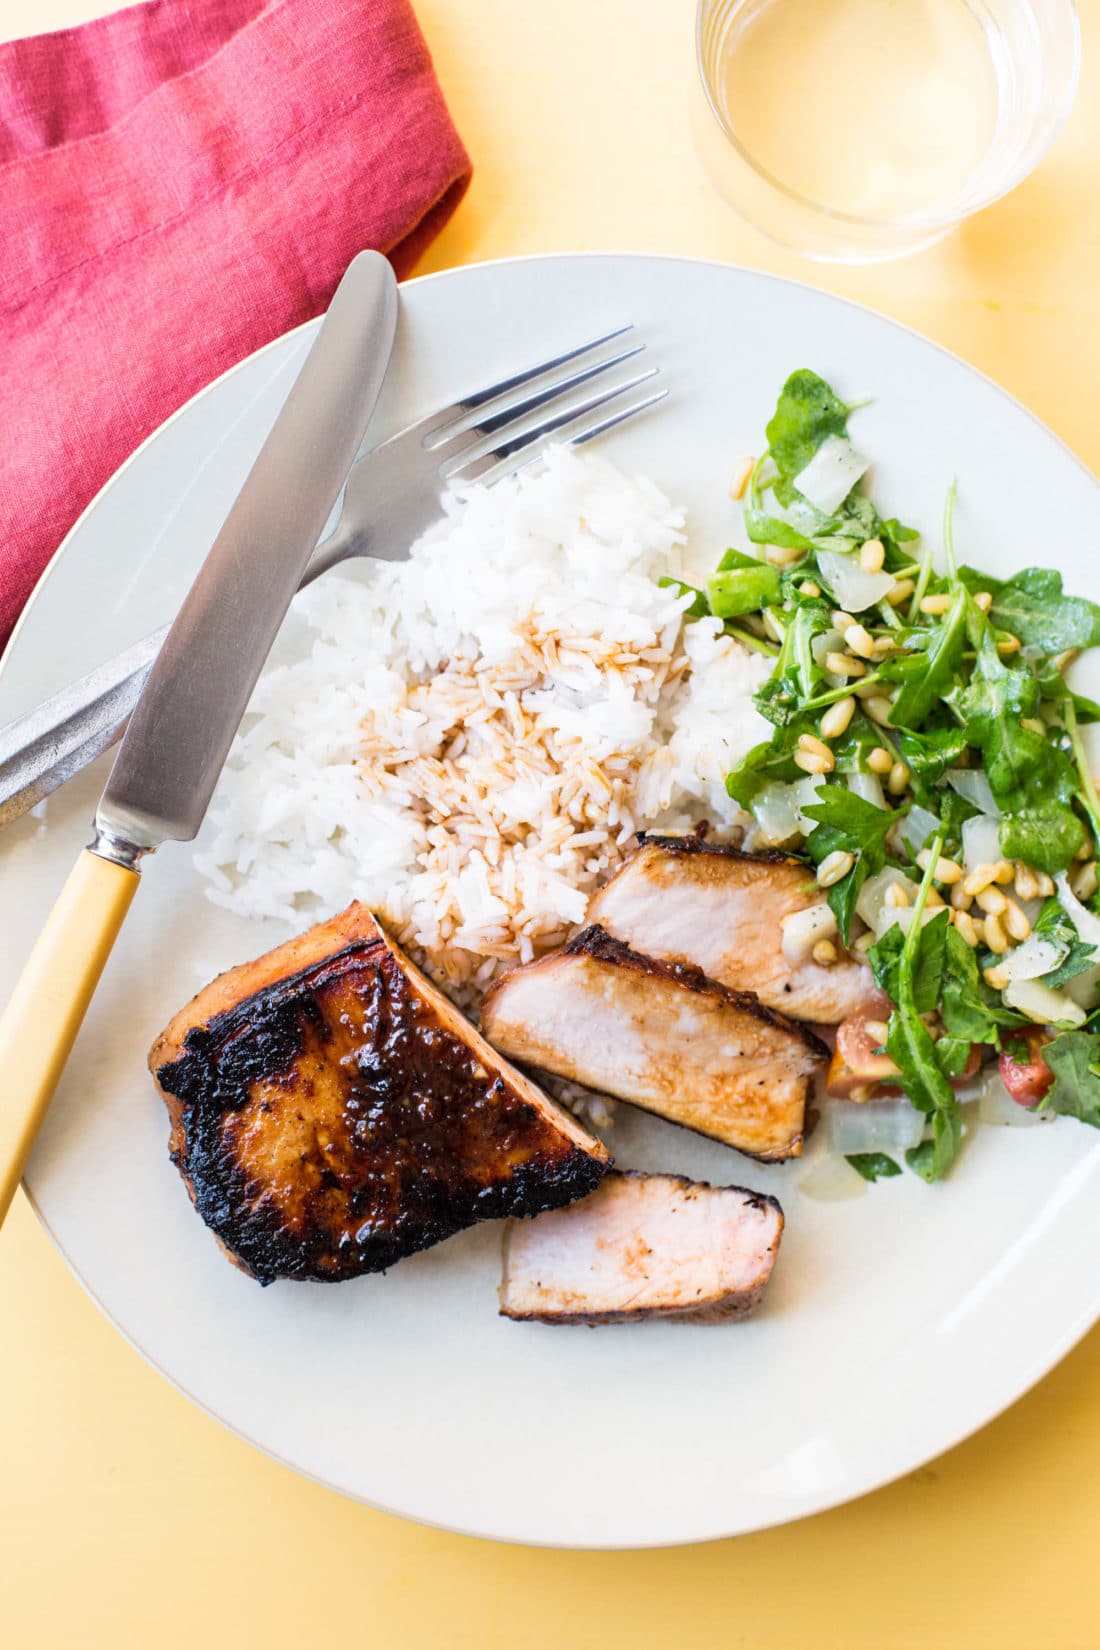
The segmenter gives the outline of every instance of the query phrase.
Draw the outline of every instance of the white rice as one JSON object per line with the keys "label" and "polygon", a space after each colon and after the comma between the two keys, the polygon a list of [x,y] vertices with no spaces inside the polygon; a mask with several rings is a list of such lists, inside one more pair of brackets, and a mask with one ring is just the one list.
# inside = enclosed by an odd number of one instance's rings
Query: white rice
{"label": "white rice", "polygon": [[302,642],[291,662],[266,672],[230,756],[196,862],[215,901],[249,917],[313,920],[357,898],[368,905],[441,983],[467,1004],[476,1000],[500,970],[559,945],[584,918],[589,895],[618,863],[637,829],[683,829],[704,818],[722,832],[746,823],[723,786],[728,767],[769,731],[750,701],[769,664],[724,636],[716,620],[683,623],[684,599],[657,581],[682,569],[683,517],[649,480],[627,476],[601,458],[562,448],[536,472],[444,499],[445,516],[422,537],[406,562],[362,562],[354,573],[330,575],[302,595],[294,609]]}

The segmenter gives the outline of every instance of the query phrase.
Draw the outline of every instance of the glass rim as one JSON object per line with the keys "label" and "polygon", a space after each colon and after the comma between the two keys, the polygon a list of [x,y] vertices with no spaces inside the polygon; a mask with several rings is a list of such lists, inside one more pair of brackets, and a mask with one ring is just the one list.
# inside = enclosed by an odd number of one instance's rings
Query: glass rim
{"label": "glass rim", "polygon": [[1082,66],[1081,28],[1077,0],[1063,0],[1071,26],[1071,72],[1061,105],[1046,134],[1043,143],[1023,172],[1017,170],[1009,181],[970,202],[962,210],[943,214],[916,213],[897,216],[865,216],[830,207],[788,186],[762,165],[743,143],[716,102],[705,66],[705,55],[703,35],[705,15],[716,0],[697,0],[695,34],[696,68],[710,113],[721,131],[746,165],[765,185],[800,208],[840,225],[872,231],[946,230],[1007,195],[1037,167],[1063,129],[1075,103]]}

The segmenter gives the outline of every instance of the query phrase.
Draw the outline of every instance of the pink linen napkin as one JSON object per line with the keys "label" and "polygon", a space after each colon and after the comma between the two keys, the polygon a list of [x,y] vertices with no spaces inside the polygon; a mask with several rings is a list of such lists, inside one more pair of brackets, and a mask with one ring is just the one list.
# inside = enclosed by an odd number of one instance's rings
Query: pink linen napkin
{"label": "pink linen napkin", "polygon": [[90,499],[134,448],[193,393],[257,347],[324,310],[345,265],[364,246],[383,250],[404,274],[453,212],[469,183],[470,162],[448,114],[408,0],[155,0],[83,27],[0,47],[0,648],[49,556]]}

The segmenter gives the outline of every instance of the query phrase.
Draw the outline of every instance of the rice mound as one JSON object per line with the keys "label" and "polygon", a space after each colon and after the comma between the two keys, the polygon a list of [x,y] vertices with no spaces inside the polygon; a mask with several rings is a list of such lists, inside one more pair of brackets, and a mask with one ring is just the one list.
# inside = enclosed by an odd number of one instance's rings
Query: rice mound
{"label": "rice mound", "polygon": [[657,582],[682,570],[684,516],[645,478],[628,476],[601,457],[559,447],[534,472],[443,498],[443,515],[402,562],[359,562],[354,574],[330,574],[297,599],[293,624],[306,633],[295,658],[263,675],[228,760],[196,860],[212,899],[245,916],[313,921],[357,898],[369,906],[444,988],[471,1006],[503,969],[556,947],[584,920],[589,894],[615,869],[639,828],[686,829],[705,817],[720,831],[747,823],[724,789],[727,769],[768,731],[750,699],[770,665],[726,636],[715,619],[683,623],[688,599]]}

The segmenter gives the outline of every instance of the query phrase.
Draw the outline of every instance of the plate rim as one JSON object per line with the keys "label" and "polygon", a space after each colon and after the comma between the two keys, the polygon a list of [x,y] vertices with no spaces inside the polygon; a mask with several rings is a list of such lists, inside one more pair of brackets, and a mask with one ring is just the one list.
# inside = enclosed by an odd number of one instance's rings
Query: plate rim
{"label": "plate rim", "polygon": [[[1066,1334],[1028,1362],[1024,1374],[1010,1384],[1009,1392],[977,1421],[967,1415],[930,1454],[920,1448],[913,1462],[868,1475],[864,1480],[803,1510],[739,1523],[735,1529],[647,1540],[566,1542],[470,1529],[398,1507],[364,1495],[294,1462],[228,1419],[177,1380],[114,1316],[59,1239],[25,1179],[21,1189],[35,1216],[69,1272],[109,1324],[140,1357],[190,1403],[244,1443],[299,1476],[356,1503],[412,1523],[477,1540],[562,1551],[642,1551],[698,1545],[777,1528],[823,1514],[882,1489],[944,1455],[1001,1417],[1058,1365],[1100,1320],[1100,1278],[1090,1300],[1076,1313]],[[708,268],[758,280],[766,286],[789,287],[872,318],[956,364],[1019,413],[1066,455],[1100,494],[1100,479],[1072,446],[1004,386],[955,351],[871,305],[832,292],[812,282],[715,258],[594,248],[581,250],[525,253],[455,265],[402,281],[402,290],[485,270],[535,263],[572,263],[599,259]],[[218,374],[152,430],[114,471],[79,514],[43,568],[0,656],[0,682],[16,651],[34,605],[70,550],[75,537],[106,495],[164,431],[229,379],[257,360],[320,327],[320,315],[282,333]]]}

